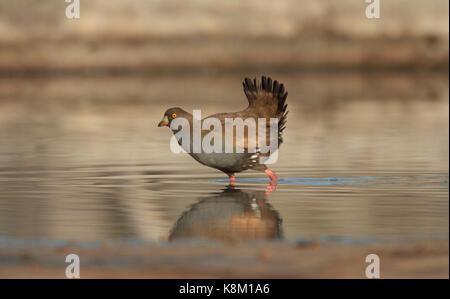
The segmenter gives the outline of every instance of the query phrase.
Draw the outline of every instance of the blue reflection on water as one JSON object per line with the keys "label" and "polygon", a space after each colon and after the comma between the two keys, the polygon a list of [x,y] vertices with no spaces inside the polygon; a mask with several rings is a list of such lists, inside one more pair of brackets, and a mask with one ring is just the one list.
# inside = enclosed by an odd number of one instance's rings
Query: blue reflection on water
{"label": "blue reflection on water", "polygon": [[[395,182],[401,180],[403,181],[409,179],[420,179],[447,178],[438,182],[433,182],[433,185],[429,185],[426,187],[440,187],[434,184],[448,184],[448,179],[448,175],[421,175],[419,176],[390,177],[380,176],[371,176],[349,177],[337,177],[315,178],[310,177],[304,178],[279,178],[278,184],[294,184],[317,185],[375,185],[373,184],[388,186],[402,186],[404,183]],[[240,178],[235,180],[238,182],[265,182],[269,181],[269,178]],[[212,182],[229,182],[229,179],[217,179]]]}

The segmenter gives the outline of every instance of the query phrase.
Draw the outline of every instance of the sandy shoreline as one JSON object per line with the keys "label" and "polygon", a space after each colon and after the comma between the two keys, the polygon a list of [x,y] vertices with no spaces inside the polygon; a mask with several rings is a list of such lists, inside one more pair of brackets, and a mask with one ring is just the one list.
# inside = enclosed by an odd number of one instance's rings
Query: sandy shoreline
{"label": "sandy shoreline", "polygon": [[449,278],[449,270],[448,239],[405,243],[387,244],[333,244],[307,243],[299,245],[279,244],[224,246],[191,246],[181,245],[157,247],[153,246],[104,246],[97,248],[80,248],[69,246],[62,248],[0,249],[0,278],[65,278],[65,255],[72,253],[79,254],[81,263],[81,278],[365,278],[366,256],[372,253],[378,254],[380,258],[381,278]]}
{"label": "sandy shoreline", "polygon": [[[205,1],[193,1],[188,4],[177,0],[163,1],[105,1],[93,0],[83,3],[81,19],[74,20],[67,19],[64,14],[67,5],[63,2],[37,3],[21,0],[0,4],[0,75],[90,74],[143,73],[173,73],[203,71],[207,72],[252,69],[266,70],[270,68],[299,70],[324,68],[365,69],[405,68],[410,69],[448,68],[448,3],[444,1],[419,1],[399,3],[383,3],[382,18],[375,20],[366,18],[365,12],[367,4],[363,1],[322,1],[304,0],[300,6],[296,0],[281,0],[275,6],[269,1],[255,1],[220,3]],[[34,11],[31,23],[27,12]]]}

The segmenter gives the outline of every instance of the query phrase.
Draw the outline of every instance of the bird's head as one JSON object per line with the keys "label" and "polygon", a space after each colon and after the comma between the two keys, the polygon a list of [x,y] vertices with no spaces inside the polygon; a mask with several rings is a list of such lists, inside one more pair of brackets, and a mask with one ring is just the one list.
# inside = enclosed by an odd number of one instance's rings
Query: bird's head
{"label": "bird's head", "polygon": [[180,117],[189,118],[190,114],[182,109],[178,107],[174,107],[167,110],[164,114],[163,119],[159,122],[158,127],[162,127],[166,126],[170,127],[170,123],[176,118]]}

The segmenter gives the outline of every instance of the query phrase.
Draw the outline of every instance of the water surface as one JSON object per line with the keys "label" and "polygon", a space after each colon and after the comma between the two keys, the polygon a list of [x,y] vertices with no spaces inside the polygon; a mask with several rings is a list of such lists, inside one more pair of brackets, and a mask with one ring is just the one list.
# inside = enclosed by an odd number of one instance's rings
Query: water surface
{"label": "water surface", "polygon": [[263,174],[249,171],[237,175],[237,187],[228,189],[226,177],[219,171],[202,166],[185,154],[174,155],[169,148],[170,131],[166,128],[158,128],[157,124],[167,107],[180,106],[187,110],[200,108],[205,115],[225,111],[235,111],[245,108],[246,100],[239,83],[245,74],[211,75],[45,78],[0,79],[0,237],[18,239],[110,240],[119,238],[158,241],[205,238],[230,242],[237,242],[261,239],[283,240],[348,238],[352,240],[418,238],[448,238],[449,217],[448,176],[449,133],[448,112],[448,76],[439,74],[416,75],[402,74],[291,74],[272,75],[287,85],[290,114],[278,162],[271,167],[281,178],[277,189],[269,195],[264,194],[268,181]]}

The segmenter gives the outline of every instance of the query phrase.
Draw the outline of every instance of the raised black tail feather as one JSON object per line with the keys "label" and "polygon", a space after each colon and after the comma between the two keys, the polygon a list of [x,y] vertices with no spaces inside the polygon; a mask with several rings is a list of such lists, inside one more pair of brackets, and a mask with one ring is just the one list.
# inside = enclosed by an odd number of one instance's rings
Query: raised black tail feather
{"label": "raised black tail feather", "polygon": [[[272,93],[273,98],[277,100],[277,115],[283,114],[280,120],[280,124],[285,124],[286,120],[287,110],[286,98],[287,99],[288,92],[285,92],[285,88],[283,84],[278,82],[277,80],[271,81],[273,80],[269,77],[262,76],[259,85],[255,77],[252,81],[250,78],[245,78],[243,84],[244,93],[245,93],[248,99],[250,105],[254,105],[258,98],[258,91],[264,91],[267,93]],[[284,127],[279,127],[282,128],[284,129]]]}
{"label": "raised black tail feather", "polygon": [[281,115],[278,125],[279,145],[283,142],[282,136],[281,132],[285,129],[287,120],[287,114],[288,114],[286,101],[288,93],[285,90],[284,85],[276,80],[272,81],[270,77],[266,78],[266,77],[262,75],[260,84],[259,85],[255,77],[252,81],[250,78],[245,78],[243,84],[244,92],[248,99],[250,106],[256,105],[259,96],[263,96],[258,92],[263,91],[267,94],[265,95],[272,93],[272,98],[277,100],[277,116]]}

